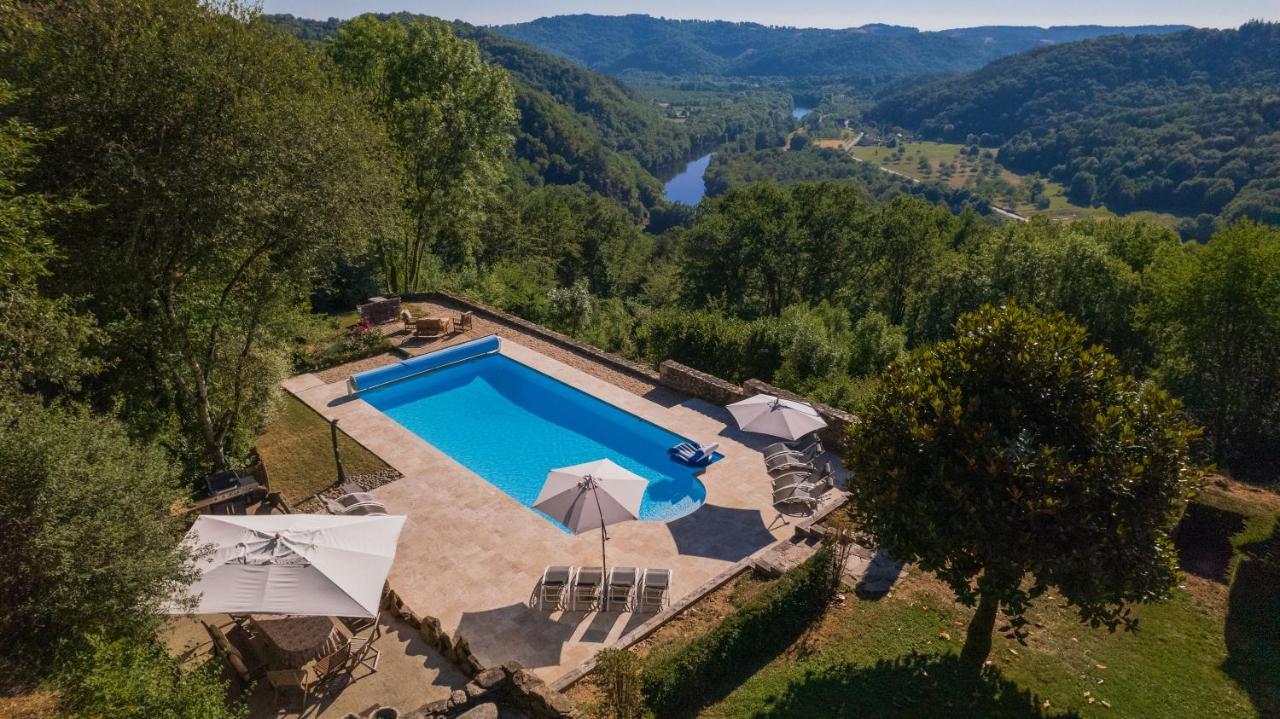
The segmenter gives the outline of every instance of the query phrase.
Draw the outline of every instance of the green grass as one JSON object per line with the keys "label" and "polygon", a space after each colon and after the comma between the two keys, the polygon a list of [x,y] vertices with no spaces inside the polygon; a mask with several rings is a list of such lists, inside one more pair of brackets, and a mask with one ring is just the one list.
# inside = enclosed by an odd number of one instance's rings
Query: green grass
{"label": "green grass", "polygon": [[362,344],[349,341],[348,336],[350,329],[359,321],[358,312],[352,311],[333,315],[320,314],[310,315],[307,322],[300,324],[298,334],[294,339],[293,361],[295,372],[305,372],[319,370],[357,360],[391,350],[391,344],[379,334],[366,335],[368,341]]}
{"label": "green grass", "polygon": [[[292,395],[285,394],[276,413],[257,443],[258,452],[267,470],[272,491],[280,492],[287,502],[294,505],[314,496],[336,482],[337,476],[332,452],[329,425],[323,417]],[[373,473],[389,468],[383,461],[340,431],[339,446],[343,464],[348,476]]]}
{"label": "green grass", "polygon": [[1231,533],[1220,538],[1232,563],[1222,583],[1191,575],[1170,600],[1137,608],[1139,631],[1114,633],[1085,626],[1061,600],[1044,596],[1028,614],[1033,630],[1025,646],[999,635],[994,644],[991,669],[980,683],[964,677],[955,661],[972,611],[955,603],[948,590],[928,575],[910,575],[890,597],[878,601],[850,599],[845,606],[833,608],[821,622],[783,654],[769,658],[756,673],[702,712],[706,717],[932,717],[1037,717],[1041,716],[1209,718],[1280,716],[1280,571],[1280,499],[1273,494],[1209,489],[1199,502],[1222,511]]}

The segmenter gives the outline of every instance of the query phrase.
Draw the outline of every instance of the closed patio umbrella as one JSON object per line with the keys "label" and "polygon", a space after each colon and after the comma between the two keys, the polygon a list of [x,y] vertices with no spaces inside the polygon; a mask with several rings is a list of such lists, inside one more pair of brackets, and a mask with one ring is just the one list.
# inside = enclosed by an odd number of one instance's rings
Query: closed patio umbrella
{"label": "closed patio umbrella", "polygon": [[402,516],[342,516],[290,514],[284,515],[227,516],[200,515],[183,542],[193,550],[211,546],[211,551],[196,560],[200,575],[188,590],[199,599],[193,611],[176,601],[170,608],[170,613],[229,614],[261,613],[376,618],[385,581],[395,555],[397,540],[406,518]]}
{"label": "closed patio umbrella", "polygon": [[534,507],[559,521],[576,534],[601,528],[602,566],[607,568],[605,545],[607,538],[605,527],[610,524],[637,519],[648,481],[604,458],[590,462],[550,471]]}
{"label": "closed patio umbrella", "polygon": [[765,434],[789,440],[795,440],[809,433],[828,426],[815,409],[804,403],[780,398],[772,395],[760,394],[726,406],[741,430],[757,433]]}

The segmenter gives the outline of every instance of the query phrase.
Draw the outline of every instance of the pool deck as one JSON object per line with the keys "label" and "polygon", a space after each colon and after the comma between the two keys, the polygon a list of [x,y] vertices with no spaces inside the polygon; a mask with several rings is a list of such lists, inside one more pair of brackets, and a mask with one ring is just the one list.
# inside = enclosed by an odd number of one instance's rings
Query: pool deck
{"label": "pool deck", "polygon": [[[417,614],[437,617],[448,634],[465,638],[478,659],[489,666],[516,659],[549,682],[559,678],[651,617],[647,614],[575,612],[545,614],[528,606],[544,566],[552,564],[599,565],[600,533],[567,534],[359,398],[348,398],[345,383],[305,374],[286,380],[284,387],[326,417],[339,419],[343,430],[403,474],[403,478],[373,491],[392,513],[408,516],[388,582]],[[507,338],[502,338],[502,354],[678,434],[704,443],[718,442],[724,458],[699,475],[707,489],[706,503],[690,515],[669,522],[633,521],[609,527],[609,565],[672,568],[674,602],[739,561],[762,551],[795,532],[772,508],[770,482],[759,452],[771,439],[737,431],[725,409],[697,399],[655,402]],[[494,434],[493,451],[502,451],[502,436]]]}

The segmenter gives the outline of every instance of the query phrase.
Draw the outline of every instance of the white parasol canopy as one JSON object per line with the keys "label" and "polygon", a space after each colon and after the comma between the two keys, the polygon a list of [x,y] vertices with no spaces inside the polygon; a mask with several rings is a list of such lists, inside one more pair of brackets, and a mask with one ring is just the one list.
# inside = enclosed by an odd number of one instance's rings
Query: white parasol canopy
{"label": "white parasol canopy", "polygon": [[175,603],[170,613],[263,613],[376,618],[384,584],[395,554],[398,537],[405,521],[405,516],[342,516],[293,514],[237,516],[201,515],[183,542],[194,551],[212,544],[213,550],[196,561],[201,574],[189,589],[200,600],[193,611]]}
{"label": "white parasol canopy", "polygon": [[726,407],[742,430],[774,436],[790,440],[795,440],[809,433],[828,426],[815,409],[804,403],[780,398],[772,395],[760,394],[738,402],[730,404]]}
{"label": "white parasol canopy", "polygon": [[605,561],[604,542],[607,538],[604,527],[619,522],[637,519],[648,481],[607,459],[602,459],[550,471],[534,507],[559,521],[576,534],[598,528],[602,531],[602,561]]}

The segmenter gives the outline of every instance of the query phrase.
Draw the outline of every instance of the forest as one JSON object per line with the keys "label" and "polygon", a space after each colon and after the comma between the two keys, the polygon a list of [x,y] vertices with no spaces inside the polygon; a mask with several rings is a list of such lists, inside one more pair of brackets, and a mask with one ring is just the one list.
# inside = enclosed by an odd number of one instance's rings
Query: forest
{"label": "forest", "polygon": [[1253,21],[1235,30],[1192,30],[1171,34],[1100,38],[1046,48],[1000,60],[973,72],[883,94],[867,112],[867,117],[912,129],[923,137],[999,147],[1001,163],[1016,171],[1039,172],[1068,186],[1070,200],[1081,205],[1102,205],[1121,213],[1143,208],[1183,216],[1185,233],[1205,240],[1218,222],[1247,218],[1272,224],[1280,221],[1280,190],[1275,179],[1280,172],[1280,105],[1274,90],[1280,79],[1280,25]]}
{"label": "forest", "polygon": [[[518,118],[512,174],[529,184],[571,185],[580,183],[623,204],[641,222],[662,199],[660,182],[656,179],[701,152],[741,135],[774,134],[789,127],[789,98],[780,94],[738,92],[733,102],[718,104],[713,112],[700,115],[687,124],[674,124],[664,119],[652,103],[618,81],[490,30],[456,21],[451,25],[455,34],[476,43],[484,59],[508,71],[515,90]],[[286,15],[270,15],[265,18],[307,42],[320,42],[336,33],[340,26],[337,22],[305,19]],[[407,22],[424,17],[402,13],[377,16],[383,20],[396,19]]]}
{"label": "forest", "polygon": [[[426,17],[365,17],[319,25],[189,0],[40,0],[0,9],[0,375],[0,532],[7,558],[0,580],[0,672],[6,680],[58,686],[68,715],[237,717],[214,670],[180,671],[154,639],[163,604],[190,576],[172,505],[191,494],[197,476],[245,463],[279,403],[279,382],[301,370],[296,348],[307,329],[372,294],[450,289],[652,365],[668,357],[733,380],[757,377],[857,413],[901,362],[956,338],[956,324],[971,311],[1014,304],[1052,315],[1116,358],[1098,366],[1127,378],[1114,386],[1176,396],[1160,406],[1205,428],[1195,458],[1263,482],[1280,463],[1280,228],[1230,213],[1203,243],[1185,242],[1166,226],[1134,219],[998,224],[957,200],[883,180],[875,192],[855,177],[866,170],[817,148],[769,149],[778,127],[790,124],[788,108],[747,98],[708,125],[669,125],[624,86],[481,30]],[[768,174],[738,174],[732,152],[714,169],[715,196],[694,208],[657,203],[652,172],[695,147],[740,142],[735,153],[771,153]],[[1260,168],[1270,161],[1262,151],[1230,161]],[[1245,26],[1239,36],[1275,37],[1272,26]]]}
{"label": "forest", "polygon": [[752,23],[666,19],[647,16],[562,15],[496,28],[497,32],[571,59],[587,67],[607,74],[650,73],[672,76],[823,78],[826,82],[839,81],[865,90],[908,77],[975,69],[997,58],[1051,43],[1067,42],[1113,33],[1163,33],[1183,28],[1175,26],[984,27],[922,32],[914,28],[879,24],[836,30],[768,26]]}

